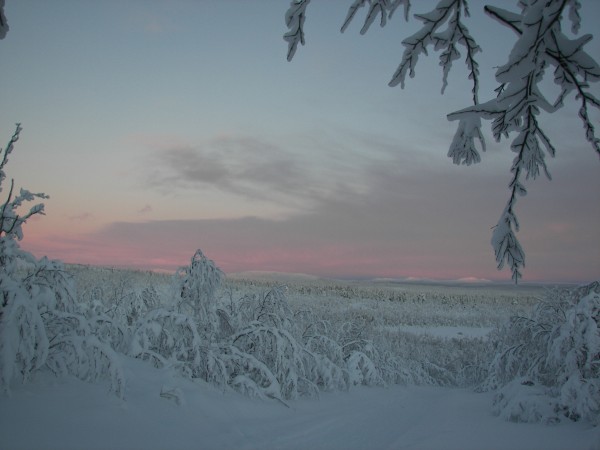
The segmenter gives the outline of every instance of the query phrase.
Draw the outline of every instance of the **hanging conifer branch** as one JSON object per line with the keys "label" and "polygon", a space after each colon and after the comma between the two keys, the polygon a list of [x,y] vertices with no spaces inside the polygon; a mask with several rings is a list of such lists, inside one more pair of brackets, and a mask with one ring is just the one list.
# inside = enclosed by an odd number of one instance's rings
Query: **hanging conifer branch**
{"label": "hanging conifer branch", "polygon": [[[550,179],[550,173],[545,160],[546,154],[553,157],[557,151],[548,135],[540,126],[538,119],[542,113],[556,113],[572,92],[579,103],[578,115],[582,122],[586,139],[600,157],[600,140],[590,116],[590,108],[600,109],[600,100],[590,92],[590,83],[600,81],[600,66],[583,48],[592,40],[591,34],[571,39],[562,32],[563,20],[570,20],[573,34],[578,33],[581,25],[581,2],[577,0],[551,0],[544,2],[533,0],[519,1],[520,13],[489,5],[483,8],[489,17],[515,31],[517,38],[506,63],[498,68],[495,75],[498,85],[494,99],[479,103],[479,66],[475,56],[482,50],[470,34],[463,20],[470,16],[467,0],[440,0],[430,12],[412,15],[422,24],[419,30],[401,42],[405,48],[402,59],[389,84],[404,88],[407,75],[414,78],[416,65],[421,55],[427,56],[430,48],[440,52],[439,58],[442,69],[442,94],[447,87],[448,76],[454,61],[460,58],[459,43],[466,51],[465,61],[472,84],[471,92],[473,105],[449,114],[448,119],[459,123],[447,154],[455,164],[471,165],[481,161],[480,150],[485,151],[485,143],[481,128],[482,120],[490,120],[493,138],[498,142],[515,134],[510,147],[516,154],[511,169],[510,196],[493,233],[492,242],[499,270],[507,265],[511,268],[513,280],[517,281],[525,264],[525,254],[515,235],[519,228],[515,209],[517,198],[526,194],[523,179],[535,179],[542,172]],[[350,7],[342,28],[344,32],[361,7],[370,6],[360,33],[365,33],[379,16],[381,26],[385,26],[396,8],[403,4],[406,20],[411,1],[355,0]],[[550,68],[554,68],[554,80],[561,92],[553,102],[547,99],[538,86]],[[287,13],[294,11],[295,5],[301,0],[295,0]]]}

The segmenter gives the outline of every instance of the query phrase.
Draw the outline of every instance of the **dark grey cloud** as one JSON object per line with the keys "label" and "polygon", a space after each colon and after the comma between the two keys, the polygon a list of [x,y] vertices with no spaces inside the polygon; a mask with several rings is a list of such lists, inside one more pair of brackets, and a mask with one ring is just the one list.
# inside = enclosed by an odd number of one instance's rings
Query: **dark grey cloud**
{"label": "dark grey cloud", "polygon": [[146,185],[164,191],[172,191],[178,189],[202,189],[211,188],[248,199],[268,200],[276,203],[303,202],[316,198],[320,183],[315,173],[302,159],[302,155],[296,155],[270,143],[252,137],[223,137],[192,147],[182,147],[168,148],[155,152],[149,162],[149,172],[146,176]]}
{"label": "dark grey cloud", "polygon": [[[145,165],[145,186],[166,193],[172,193],[181,189],[202,191],[212,189],[252,201],[260,200],[300,211],[314,210],[333,198],[354,197],[369,190],[368,171],[370,166],[382,162],[401,168],[392,142],[369,136],[360,141],[349,133],[338,133],[322,135],[318,133],[290,138],[291,142],[274,143],[248,136],[221,137],[193,146],[165,148],[154,152]],[[401,143],[395,142],[395,150],[399,147]]]}

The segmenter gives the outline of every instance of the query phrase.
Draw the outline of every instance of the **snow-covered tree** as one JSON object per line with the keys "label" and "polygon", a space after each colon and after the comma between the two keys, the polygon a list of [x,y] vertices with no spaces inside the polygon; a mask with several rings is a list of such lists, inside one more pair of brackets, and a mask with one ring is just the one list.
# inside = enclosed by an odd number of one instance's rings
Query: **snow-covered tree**
{"label": "snow-covered tree", "polygon": [[492,340],[495,350],[495,355],[489,367],[488,377],[481,386],[480,390],[498,390],[494,400],[495,413],[513,421],[529,421],[556,422],[566,417],[572,420],[587,420],[597,425],[600,421],[600,282],[596,282],[573,290],[553,290],[535,306],[530,316],[515,316]]}
{"label": "snow-covered tree", "polygon": [[[13,179],[5,200],[0,207],[0,391],[8,393],[13,382],[17,381],[26,382],[37,371],[45,367],[57,374],[69,373],[86,380],[94,380],[105,377],[110,379],[112,390],[119,396],[124,396],[124,378],[116,361],[113,349],[96,335],[85,316],[79,312],[74,297],[74,288],[71,277],[65,272],[62,263],[44,258],[39,260],[19,247],[18,243],[23,237],[22,227],[31,216],[44,213],[44,205],[40,202],[24,212],[20,211],[25,203],[49,197],[42,193],[31,193],[23,188],[15,195]],[[4,170],[21,132],[21,125],[17,124],[16,129],[5,149],[0,149],[0,193],[4,191],[6,176]]]}
{"label": "snow-covered tree", "polygon": [[[442,94],[447,86],[447,77],[454,62],[463,56],[472,86],[471,93],[473,105],[447,115],[449,120],[459,122],[448,152],[454,163],[470,165],[481,161],[480,150],[486,151],[482,129],[482,119],[492,121],[492,132],[495,140],[511,139],[510,149],[516,154],[511,167],[510,196],[497,224],[494,228],[492,239],[498,269],[508,266],[516,283],[521,277],[521,271],[525,264],[525,254],[516,236],[519,226],[515,209],[518,197],[526,195],[527,191],[523,183],[524,179],[535,179],[542,173],[551,178],[546,163],[546,155],[554,156],[556,150],[539,121],[541,113],[554,113],[564,105],[564,101],[569,97],[579,104],[579,114],[587,141],[600,156],[600,140],[596,135],[589,109],[600,108],[600,101],[590,92],[589,83],[600,80],[600,66],[583,48],[593,37],[588,34],[571,39],[563,30],[569,20],[572,36],[578,35],[581,21],[580,10],[582,6],[580,0],[518,0],[518,10],[512,11],[489,5],[484,8],[488,16],[515,32],[516,40],[506,62],[500,61],[495,75],[498,83],[494,98],[483,102],[479,100],[480,73],[476,57],[481,49],[469,31],[465,20],[470,17],[468,0],[439,0],[431,11],[412,15],[422,25],[418,31],[401,42],[405,48],[402,59],[388,85],[405,87],[407,75],[412,78],[420,56],[431,50],[439,52],[439,63],[442,69]],[[341,29],[342,33],[363,7],[368,9],[360,33],[365,34],[378,17],[382,28],[401,5],[405,20],[409,20],[410,0],[353,0]],[[305,44],[304,26],[309,0],[293,0],[284,18],[289,31],[283,37],[288,43],[287,59],[292,60],[299,44]],[[551,75],[560,93],[552,100],[540,88],[540,83]]]}
{"label": "snow-covered tree", "polygon": [[217,316],[216,293],[220,286],[223,273],[212,260],[205,257],[201,250],[197,250],[192,258],[189,266],[179,268],[174,277],[175,301],[177,305],[178,312],[192,316],[196,321],[203,339],[214,342],[219,325]]}
{"label": "snow-covered tree", "polygon": [[[49,197],[42,193],[32,193],[22,188],[16,196],[14,190],[14,180],[11,180],[9,191],[7,197],[0,210],[0,238],[6,241],[11,240],[21,240],[23,236],[22,225],[32,216],[36,214],[43,214],[44,205],[40,203],[35,205],[26,213],[19,213],[20,208],[24,202],[34,201],[36,199],[45,199]],[[8,159],[14,148],[14,144],[18,141],[22,127],[17,123],[15,131],[4,151],[0,151],[0,193],[4,188],[3,184],[6,178],[4,170],[7,163]],[[0,261],[3,265],[9,263],[8,259]],[[5,254],[2,258],[10,258],[10,254]]]}

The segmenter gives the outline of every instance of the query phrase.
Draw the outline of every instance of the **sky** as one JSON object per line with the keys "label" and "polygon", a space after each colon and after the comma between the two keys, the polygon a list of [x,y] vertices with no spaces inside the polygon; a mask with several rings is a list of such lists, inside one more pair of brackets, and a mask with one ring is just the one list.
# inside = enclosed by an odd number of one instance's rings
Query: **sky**
{"label": "sky", "polygon": [[[512,155],[508,141],[494,142],[485,124],[487,148],[479,165],[455,166],[446,155],[456,127],[445,115],[470,104],[470,87],[463,61],[456,61],[445,93],[441,96],[442,75],[435,52],[418,62],[415,79],[408,79],[405,89],[387,87],[402,55],[401,41],[417,29],[397,13],[384,29],[375,24],[361,37],[359,19],[342,34],[339,30],[351,1],[313,1],[307,10],[305,46],[299,48],[292,62],[287,62],[284,17],[289,1],[199,0],[53,0],[6,0],[5,11],[10,30],[0,45],[0,141],[3,148],[19,121],[24,129],[6,170],[17,186],[48,194],[45,216],[35,216],[26,223],[21,246],[35,255],[75,263],[171,270],[187,264],[198,247],[225,272],[262,271],[290,272],[341,278],[399,278],[511,280],[509,270],[498,271],[489,239],[508,198]],[[553,178],[526,182],[529,193],[516,204],[522,230],[517,234],[527,254],[524,281],[589,282],[600,275],[600,161],[585,138],[573,98],[561,112],[540,119],[558,150],[548,165]],[[481,101],[494,97],[494,68],[505,62],[515,34],[483,15],[479,2],[471,2],[471,33],[480,43]],[[589,32],[600,17],[600,3],[583,0],[583,32]],[[598,38],[586,50],[600,60]],[[412,12],[425,12],[430,2],[418,2]],[[598,126],[600,115],[594,110],[590,118]]]}

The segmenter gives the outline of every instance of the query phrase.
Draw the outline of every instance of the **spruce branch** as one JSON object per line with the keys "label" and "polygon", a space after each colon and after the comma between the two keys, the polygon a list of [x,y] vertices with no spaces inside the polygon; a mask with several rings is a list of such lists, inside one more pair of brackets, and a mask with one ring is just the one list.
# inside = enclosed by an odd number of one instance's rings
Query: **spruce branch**
{"label": "spruce branch", "polygon": [[[580,100],[581,104],[578,114],[582,121],[586,138],[600,157],[600,139],[595,136],[595,128],[589,118],[588,109],[590,105],[600,109],[600,101],[588,92],[589,86],[588,81],[598,81],[600,77],[600,67],[583,49],[586,44],[592,40],[592,35],[586,35],[574,40],[570,40],[558,29],[549,29],[549,38],[545,43],[544,54],[549,57],[549,62],[556,65],[554,82],[561,87],[561,92],[553,105],[555,110],[563,106],[564,100],[571,91],[576,90],[576,100]],[[491,6],[485,6],[485,11],[492,17],[515,31],[520,37],[523,33],[523,25],[519,15]],[[572,32],[578,32],[580,19],[578,9],[582,6],[575,0],[570,3],[570,17],[573,23]],[[561,10],[552,17],[556,21],[560,16]],[[566,6],[565,2],[561,2],[562,8]]]}
{"label": "spruce branch", "polygon": [[387,24],[387,20],[392,18],[395,11],[400,5],[404,5],[404,14],[405,20],[408,20],[408,16],[411,4],[410,5],[410,0],[356,0],[349,8],[341,29],[342,34],[345,31],[354,18],[357,12],[368,3],[369,5],[369,9],[362,27],[359,34],[363,35],[366,33],[379,14],[380,16],[380,26],[383,27]]}
{"label": "spruce branch", "polygon": [[5,38],[6,35],[9,30],[9,28],[4,12],[4,0],[0,0],[0,40]]}
{"label": "spruce branch", "polygon": [[292,1],[285,15],[285,21],[289,31],[284,34],[284,40],[288,42],[287,60],[290,61],[293,59],[299,43],[305,45],[304,29],[305,13],[306,8],[310,2],[310,0],[292,0]]}
{"label": "spruce branch", "polygon": [[[494,228],[492,243],[495,252],[498,269],[509,266],[515,283],[521,278],[521,270],[525,264],[525,255],[516,235],[519,229],[515,208],[518,197],[526,195],[527,191],[521,178],[536,179],[542,171],[547,178],[551,178],[545,159],[545,153],[554,157],[556,150],[547,134],[540,128],[537,118],[541,111],[553,113],[562,105],[564,99],[571,90],[576,90],[582,101],[591,101],[586,90],[587,84],[577,76],[587,79],[597,78],[595,62],[582,52],[583,45],[589,40],[585,37],[570,42],[561,32],[559,19],[566,2],[554,2],[545,8],[538,5],[525,5],[522,16],[498,8],[486,7],[486,13],[514,31],[518,37],[508,62],[499,68],[496,74],[499,85],[496,98],[482,104],[469,107],[448,115],[449,120],[459,120],[458,130],[449,152],[455,163],[477,161],[469,157],[473,152],[473,140],[480,130],[472,128],[473,136],[464,136],[466,122],[474,123],[475,118],[492,120],[492,131],[494,138],[498,141],[514,132],[518,133],[511,144],[511,150],[517,153],[511,168],[512,178],[509,184],[510,196],[498,223]],[[557,100],[552,105],[540,91],[538,85],[543,78],[545,70],[550,65],[557,66],[554,80],[561,83],[562,90]],[[582,107],[579,112],[585,125],[591,125],[586,115],[588,109]],[[593,127],[586,127],[586,131],[593,136]]]}
{"label": "spruce branch", "polygon": [[[474,56],[482,50],[472,37],[462,19],[463,15],[469,17],[468,1],[464,0],[441,0],[432,11],[424,14],[414,14],[415,18],[423,23],[421,29],[401,42],[405,48],[402,59],[389,84],[391,87],[399,85],[404,88],[406,76],[414,77],[416,65],[421,54],[428,55],[428,47],[433,46],[435,51],[443,50],[440,56],[440,64],[443,76],[442,83],[442,94],[447,86],[447,78],[452,66],[452,62],[460,57],[460,53],[457,48],[457,44],[464,46],[467,52],[465,62],[469,71],[468,78],[473,81],[472,91],[474,104],[478,104],[479,76],[478,64]],[[446,24],[448,29],[442,31],[438,31]]]}
{"label": "spruce branch", "polygon": [[523,169],[527,173],[526,178],[531,176],[535,178],[539,172],[539,166],[542,165],[549,177],[543,158],[543,154],[539,150],[536,135],[539,131],[535,115],[535,106],[529,106],[524,127],[511,145],[511,149],[517,153],[511,168],[513,176],[509,184],[510,194],[508,201],[498,223],[494,228],[491,242],[494,249],[498,269],[501,270],[507,263],[512,273],[512,278],[516,284],[522,276],[521,269],[525,267],[525,254],[515,233],[519,231],[519,223],[515,211],[515,207],[519,196],[524,196],[528,193],[521,180]]}
{"label": "spruce branch", "polygon": [[578,114],[583,123],[586,139],[600,157],[600,139],[595,136],[595,127],[589,118],[588,105],[600,109],[600,101],[588,92],[589,86],[588,81],[600,81],[600,66],[583,51],[583,46],[591,40],[591,36],[587,35],[577,40],[570,41],[563,35],[555,32],[551,35],[553,47],[547,49],[546,53],[554,60],[557,66],[555,70],[555,82],[562,85],[562,90],[555,104],[557,108],[562,106],[564,99],[570,91],[575,90],[576,94],[575,99],[580,101],[580,107]]}
{"label": "spruce branch", "polygon": [[[572,93],[579,104],[578,116],[582,121],[586,139],[600,157],[600,142],[589,112],[591,108],[600,109],[600,100],[590,92],[590,83],[600,81],[600,66],[583,50],[592,38],[589,34],[571,40],[561,30],[564,15],[568,14],[572,33],[578,33],[581,23],[580,0],[522,0],[518,1],[520,12],[515,12],[488,5],[483,8],[488,16],[515,32],[517,39],[505,64],[497,68],[495,76],[498,83],[493,99],[479,103],[479,66],[475,57],[481,50],[464,24],[463,18],[469,17],[468,0],[438,0],[435,8],[426,13],[412,16],[423,24],[417,32],[403,40],[404,53],[389,85],[404,88],[407,75],[414,78],[416,65],[421,54],[427,56],[430,49],[440,52],[439,63],[442,69],[442,94],[447,86],[449,73],[455,61],[460,58],[460,44],[466,51],[465,63],[473,84],[471,89],[473,105],[448,114],[448,120],[458,120],[458,127],[447,154],[455,163],[468,165],[481,162],[480,150],[485,151],[485,143],[481,129],[481,119],[490,120],[493,138],[499,142],[514,135],[510,148],[517,154],[511,168],[510,197],[498,223],[494,228],[493,242],[498,268],[510,265],[515,282],[520,278],[525,259],[523,251],[515,235],[519,227],[515,211],[517,197],[527,194],[522,180],[535,179],[542,173],[551,178],[546,162],[546,155],[555,156],[556,150],[549,136],[540,126],[537,118],[544,112],[551,114],[557,112]],[[411,0],[353,0],[342,26],[342,33],[357,15],[358,9],[369,6],[360,34],[366,33],[378,16],[382,27],[386,25],[395,9],[403,5],[406,20]],[[554,81],[559,87],[559,94],[550,102],[538,87],[550,68],[554,68]],[[294,0],[288,14],[292,11],[303,0]]]}

